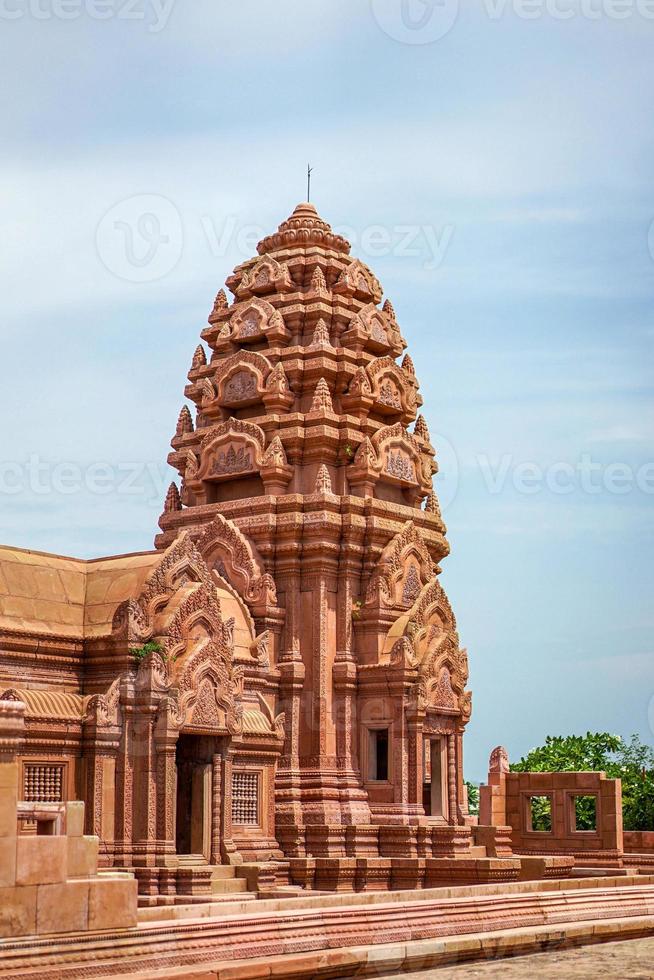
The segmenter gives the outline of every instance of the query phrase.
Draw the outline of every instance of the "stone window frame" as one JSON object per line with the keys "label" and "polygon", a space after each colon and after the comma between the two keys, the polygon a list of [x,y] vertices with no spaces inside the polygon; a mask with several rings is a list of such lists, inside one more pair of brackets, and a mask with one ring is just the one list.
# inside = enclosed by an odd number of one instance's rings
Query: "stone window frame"
{"label": "stone window frame", "polygon": [[[263,830],[264,818],[264,774],[263,769],[244,766],[232,769],[231,776],[230,809],[231,811],[231,824],[234,829],[239,831],[256,830]],[[242,823],[234,821],[233,817],[234,811],[234,787],[235,777],[241,775],[248,775],[256,777],[257,785],[257,819],[256,823],[250,821]]]}
{"label": "stone window frame", "polygon": [[[579,835],[600,837],[600,795],[599,791],[575,789],[565,791],[565,798],[564,807],[567,832],[572,835]],[[581,797],[591,797],[595,799],[595,828],[590,830],[582,830],[577,828],[576,821],[576,807],[575,800]]]}
{"label": "stone window frame", "polygon": [[[21,757],[20,764],[19,802],[44,802],[63,803],[75,798],[75,794],[72,790],[70,783],[72,776],[73,770],[68,759],[56,757],[28,756]],[[61,800],[51,801],[29,801],[24,799],[27,770],[33,767],[49,767],[61,769]]]}
{"label": "stone window frame", "polygon": [[[364,733],[362,751],[363,762],[362,771],[365,775],[363,780],[364,785],[369,784],[380,787],[393,786],[393,721],[380,719],[363,723]],[[387,777],[384,781],[370,776],[372,734],[379,731],[386,731],[388,735],[388,754]]]}
{"label": "stone window frame", "polygon": [[[551,790],[526,790],[521,794],[522,800],[522,814],[524,833],[541,837],[545,835],[553,836],[555,831],[555,793]],[[531,800],[535,798],[547,798],[550,802],[550,812],[551,830],[534,830],[532,827],[532,813]]]}

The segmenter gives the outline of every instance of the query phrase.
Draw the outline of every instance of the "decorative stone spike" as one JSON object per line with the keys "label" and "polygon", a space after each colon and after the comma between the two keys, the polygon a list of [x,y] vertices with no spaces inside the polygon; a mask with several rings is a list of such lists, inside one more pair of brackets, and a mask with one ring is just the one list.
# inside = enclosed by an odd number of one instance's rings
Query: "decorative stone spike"
{"label": "decorative stone spike", "polygon": [[425,511],[429,513],[435,514],[440,517],[441,513],[440,507],[437,495],[433,489],[427,496],[425,504]]}
{"label": "decorative stone spike", "polygon": [[277,434],[273,439],[263,455],[261,468],[280,467],[286,466],[287,462],[286,454],[280,438]]}
{"label": "decorative stone spike", "polygon": [[324,319],[322,317],[316,325],[312,338],[311,347],[327,346],[332,347],[331,343],[329,329]]}
{"label": "decorative stone spike", "polygon": [[358,368],[351,381],[348,389],[348,393],[354,395],[359,395],[370,396],[372,392],[371,385],[366,371],[362,368]]}
{"label": "decorative stone spike", "polygon": [[404,357],[401,364],[401,368],[408,374],[413,377],[415,377],[415,369],[413,361],[410,355],[407,353]]}
{"label": "decorative stone spike", "polygon": [[311,281],[311,290],[315,292],[327,292],[327,283],[323,272],[320,266],[317,266],[312,274]]}
{"label": "decorative stone spike", "polygon": [[194,429],[192,417],[189,409],[185,404],[180,411],[178,418],[176,430],[176,435],[180,436],[187,433],[192,433]]}
{"label": "decorative stone spike", "polygon": [[370,439],[366,436],[359,446],[355,455],[354,460],[355,465],[362,467],[373,467],[377,462],[377,455]]}
{"label": "decorative stone spike", "polygon": [[271,392],[286,393],[289,391],[289,384],[281,361],[277,363],[268,376],[265,387],[267,391]]}
{"label": "decorative stone spike", "polygon": [[415,422],[414,431],[414,435],[428,444],[430,441],[430,434],[425,420],[423,416],[419,415]]}
{"label": "decorative stone spike", "polygon": [[382,309],[394,322],[396,320],[396,316],[394,308],[392,303],[389,299],[385,299]]}
{"label": "decorative stone spike", "polygon": [[199,468],[198,460],[195,454],[190,449],[186,456],[185,481],[193,480],[196,478]]}
{"label": "decorative stone spike", "polygon": [[218,292],[215,298],[213,309],[214,313],[224,309],[228,308],[228,302],[225,290],[221,288]]}
{"label": "decorative stone spike", "polygon": [[206,354],[204,349],[202,345],[198,345],[195,350],[193,355],[192,364],[192,368],[198,368],[206,365],[207,361]]}
{"label": "decorative stone spike", "polygon": [[328,468],[325,464],[321,464],[317,474],[315,488],[316,493],[332,493],[332,489],[331,480]]}
{"label": "decorative stone spike", "polygon": [[321,378],[316,387],[311,407],[311,412],[318,412],[323,411],[332,412],[333,408],[331,396],[329,388],[324,378]]}
{"label": "decorative stone spike", "polygon": [[176,483],[172,482],[169,487],[166,496],[164,506],[164,512],[168,513],[182,510],[182,504],[179,492]]}
{"label": "decorative stone spike", "polygon": [[201,387],[201,402],[203,406],[210,403],[215,399],[215,391],[210,381],[205,378]]}

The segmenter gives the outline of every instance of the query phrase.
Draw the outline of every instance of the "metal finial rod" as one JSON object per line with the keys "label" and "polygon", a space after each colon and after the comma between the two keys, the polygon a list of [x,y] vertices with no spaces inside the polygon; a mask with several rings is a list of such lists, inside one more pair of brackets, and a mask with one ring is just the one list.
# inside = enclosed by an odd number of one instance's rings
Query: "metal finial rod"
{"label": "metal finial rod", "polygon": [[311,201],[310,200],[311,186],[311,175],[313,168],[308,163],[307,168],[307,202]]}

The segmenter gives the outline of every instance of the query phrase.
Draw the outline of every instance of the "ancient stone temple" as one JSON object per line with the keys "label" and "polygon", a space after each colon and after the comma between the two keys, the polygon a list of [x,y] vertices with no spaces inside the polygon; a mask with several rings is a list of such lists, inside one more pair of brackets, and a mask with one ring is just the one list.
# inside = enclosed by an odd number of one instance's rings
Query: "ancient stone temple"
{"label": "ancient stone temple", "polygon": [[25,802],[86,801],[86,833],[98,834],[103,865],[135,870],[144,899],[206,894],[234,868],[248,867],[257,882],[330,889],[415,884],[426,865],[473,853],[463,774],[463,734],[471,712],[466,652],[460,647],[454,615],[437,576],[449,549],[432,481],[438,467],[421,407],[418,379],[391,302],[374,275],[309,204],[300,204],[277,231],[259,243],[257,256],[237,267],[219,292],[192,360],[169,459],[181,478],[168,491],[153,552],[84,561],[1,548],[0,697],[26,704],[21,783]]}

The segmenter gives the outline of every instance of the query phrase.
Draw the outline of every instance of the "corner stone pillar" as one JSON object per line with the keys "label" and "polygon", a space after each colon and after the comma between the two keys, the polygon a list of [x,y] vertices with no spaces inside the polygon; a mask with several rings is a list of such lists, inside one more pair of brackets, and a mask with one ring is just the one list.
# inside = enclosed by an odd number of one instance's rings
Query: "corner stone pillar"
{"label": "corner stone pillar", "polygon": [[17,836],[18,770],[18,756],[24,743],[24,723],[25,705],[20,701],[0,701],[0,838],[12,838]]}

